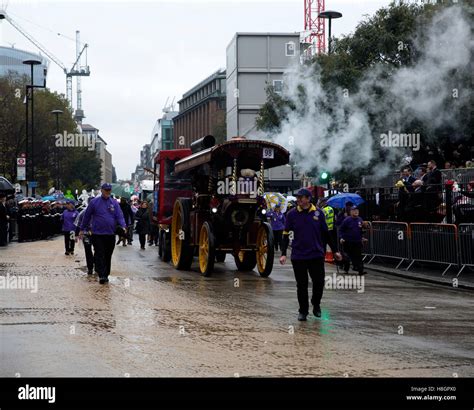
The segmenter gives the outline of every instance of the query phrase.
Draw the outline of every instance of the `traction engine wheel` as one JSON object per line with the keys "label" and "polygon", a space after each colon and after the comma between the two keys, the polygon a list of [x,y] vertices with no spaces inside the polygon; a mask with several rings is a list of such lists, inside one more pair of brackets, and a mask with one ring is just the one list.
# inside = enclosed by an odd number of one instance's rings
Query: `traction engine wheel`
{"label": "traction engine wheel", "polygon": [[199,238],[199,266],[201,274],[205,276],[210,276],[214,268],[215,254],[215,240],[214,235],[209,222],[204,222],[201,228]]}

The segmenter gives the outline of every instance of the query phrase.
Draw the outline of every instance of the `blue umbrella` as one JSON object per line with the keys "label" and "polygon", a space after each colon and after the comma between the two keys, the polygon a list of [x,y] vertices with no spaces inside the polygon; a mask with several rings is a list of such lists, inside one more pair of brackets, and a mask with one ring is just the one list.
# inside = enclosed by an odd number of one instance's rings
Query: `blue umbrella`
{"label": "blue umbrella", "polygon": [[327,202],[327,204],[334,208],[344,208],[347,202],[351,202],[358,206],[359,205],[365,202],[360,195],[352,193],[340,193],[330,198]]}
{"label": "blue umbrella", "polygon": [[50,195],[42,197],[42,201],[43,200],[47,201],[46,200],[52,201],[56,200],[56,197],[52,195]]}

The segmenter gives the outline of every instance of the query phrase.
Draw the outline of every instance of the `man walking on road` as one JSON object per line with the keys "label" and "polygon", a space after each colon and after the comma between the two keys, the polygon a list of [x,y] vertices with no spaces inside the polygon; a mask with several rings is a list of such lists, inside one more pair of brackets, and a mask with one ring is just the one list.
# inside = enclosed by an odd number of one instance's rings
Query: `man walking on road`
{"label": "man walking on road", "polygon": [[308,293],[308,272],[313,284],[313,292],[312,296],[313,314],[317,317],[321,317],[320,303],[323,293],[325,278],[325,272],[324,261],[327,243],[329,244],[336,260],[341,260],[342,258],[329,234],[323,211],[311,204],[311,193],[308,189],[302,188],[297,193],[297,208],[291,210],[287,216],[283,238],[282,255],[279,262],[283,265],[286,261],[286,252],[289,244],[290,232],[292,232],[292,241],[291,260],[297,284],[297,293],[299,305],[298,321],[305,321],[309,312]]}
{"label": "man walking on road", "polygon": [[[353,206],[350,212],[350,216],[345,219],[340,226],[339,233],[341,238],[340,241],[344,251],[349,257],[352,262],[354,270],[358,271],[360,276],[366,274],[363,264],[362,251],[363,241],[367,241],[362,237],[363,225],[363,220],[359,216],[359,211],[357,207]],[[350,263],[347,259],[344,264],[344,272],[348,274]]]}
{"label": "man walking on road", "polygon": [[101,187],[101,195],[95,198],[91,201],[86,209],[79,233],[79,238],[82,239],[84,234],[84,230],[87,230],[90,224],[92,235],[92,243],[94,247],[94,255],[95,269],[99,275],[99,283],[103,284],[107,283],[111,268],[111,260],[115,245],[115,235],[117,226],[126,231],[126,226],[123,214],[117,201],[111,197],[112,184],[104,183]]}
{"label": "man walking on road", "polygon": [[[84,248],[86,259],[86,263],[88,271],[88,275],[92,275],[94,270],[94,256],[92,248],[91,235],[90,227],[85,229],[85,233],[82,237],[82,240]],[[85,207],[79,214],[76,219],[75,224],[77,228],[75,229],[77,230],[76,234],[79,234],[80,227],[82,226],[82,222],[86,211]]]}
{"label": "man walking on road", "polygon": [[65,248],[65,255],[74,255],[75,241],[75,231],[76,227],[74,223],[78,215],[78,213],[75,207],[73,200],[68,200],[66,204],[66,209],[61,216],[62,226],[62,231],[64,236]]}

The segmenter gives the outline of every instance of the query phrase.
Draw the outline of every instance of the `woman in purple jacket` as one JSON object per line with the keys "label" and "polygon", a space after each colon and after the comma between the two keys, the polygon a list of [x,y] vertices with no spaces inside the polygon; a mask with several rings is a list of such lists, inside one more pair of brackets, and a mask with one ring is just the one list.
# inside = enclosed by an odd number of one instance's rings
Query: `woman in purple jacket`
{"label": "woman in purple jacket", "polygon": [[65,246],[65,255],[74,255],[75,239],[75,230],[76,228],[75,223],[78,213],[75,208],[74,201],[68,200],[66,204],[66,210],[61,214],[62,227],[62,231],[64,236]]}

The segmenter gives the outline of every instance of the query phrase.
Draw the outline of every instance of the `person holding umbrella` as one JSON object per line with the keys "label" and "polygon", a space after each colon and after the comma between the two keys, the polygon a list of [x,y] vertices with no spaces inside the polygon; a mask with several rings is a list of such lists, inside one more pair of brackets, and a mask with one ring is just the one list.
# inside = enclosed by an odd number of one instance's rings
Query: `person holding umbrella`
{"label": "person holding umbrella", "polygon": [[310,203],[312,195],[308,189],[302,188],[297,193],[297,207],[288,212],[283,235],[283,243],[280,261],[282,265],[286,263],[286,255],[291,233],[292,241],[291,259],[297,286],[297,294],[299,305],[298,321],[306,321],[309,309],[308,296],[308,273],[311,278],[313,285],[313,292],[311,301],[313,306],[313,314],[317,317],[321,317],[320,302],[323,294],[325,279],[325,267],[324,262],[327,243],[333,252],[336,260],[341,260],[342,256],[337,250],[336,246],[329,234],[323,211]]}

